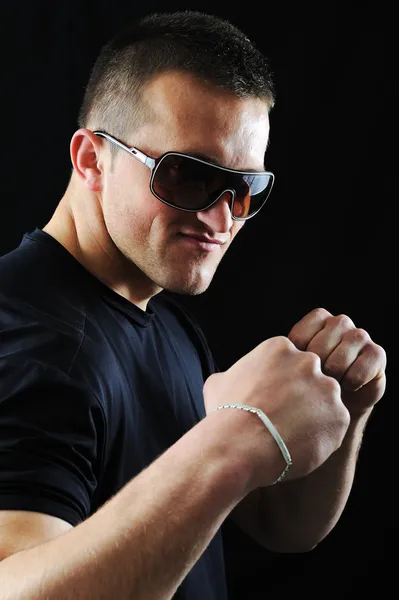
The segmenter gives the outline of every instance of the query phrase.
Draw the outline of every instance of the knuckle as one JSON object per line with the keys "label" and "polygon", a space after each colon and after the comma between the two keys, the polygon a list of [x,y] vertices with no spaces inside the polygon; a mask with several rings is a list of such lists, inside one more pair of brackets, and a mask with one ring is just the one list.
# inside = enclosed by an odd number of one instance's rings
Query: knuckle
{"label": "knuckle", "polygon": [[289,336],[290,336],[289,339],[296,347],[301,347],[304,345],[303,344],[300,333],[295,328],[291,330]]}
{"label": "knuckle", "polygon": [[359,328],[355,328],[351,330],[350,330],[347,335],[346,337],[352,341],[352,342],[361,343],[365,343],[369,341],[370,337],[368,333],[365,329]]}
{"label": "knuckle", "polygon": [[336,400],[338,397],[340,400],[341,394],[341,387],[339,383],[335,378],[328,376],[324,375],[324,384],[327,391],[331,397],[331,398]]}
{"label": "knuckle", "polygon": [[306,339],[304,339],[303,334],[299,332],[290,332],[290,341],[295,349],[301,351],[306,351],[307,343]]}
{"label": "knuckle", "polygon": [[332,316],[330,312],[325,309],[321,307],[317,307],[319,308],[314,309],[311,314],[316,317],[320,318],[321,319],[325,319]]}
{"label": "knuckle", "polygon": [[385,370],[386,367],[387,361],[387,356],[385,351],[381,346],[377,345],[378,358],[379,358]]}
{"label": "knuckle", "polygon": [[288,337],[284,336],[276,336],[274,339],[277,346],[283,350],[291,350],[295,349],[295,347]]}
{"label": "knuckle", "polygon": [[341,329],[347,329],[354,326],[353,322],[347,315],[343,314],[339,314],[333,318],[335,322],[340,328]]}
{"label": "knuckle", "polygon": [[369,353],[371,357],[373,357],[384,364],[385,362],[386,364],[386,353],[383,347],[379,345],[374,343],[369,339],[365,345],[365,350]]}
{"label": "knuckle", "polygon": [[311,369],[309,370],[313,373],[321,371],[321,360],[319,356],[315,353],[310,351],[307,351],[303,353],[303,362],[306,369]]}

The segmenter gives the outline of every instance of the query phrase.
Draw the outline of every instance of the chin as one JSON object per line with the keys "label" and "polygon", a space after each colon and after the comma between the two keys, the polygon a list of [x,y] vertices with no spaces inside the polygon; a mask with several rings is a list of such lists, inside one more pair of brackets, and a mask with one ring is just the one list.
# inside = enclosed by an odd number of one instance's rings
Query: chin
{"label": "chin", "polygon": [[183,295],[195,296],[203,293],[209,288],[212,278],[191,280],[170,281],[166,282],[163,288],[170,292]]}
{"label": "chin", "polygon": [[186,295],[193,296],[199,295],[205,292],[209,288],[209,283],[206,285],[185,285],[176,283],[176,284],[165,286],[164,290],[165,289],[170,292],[182,295]]}

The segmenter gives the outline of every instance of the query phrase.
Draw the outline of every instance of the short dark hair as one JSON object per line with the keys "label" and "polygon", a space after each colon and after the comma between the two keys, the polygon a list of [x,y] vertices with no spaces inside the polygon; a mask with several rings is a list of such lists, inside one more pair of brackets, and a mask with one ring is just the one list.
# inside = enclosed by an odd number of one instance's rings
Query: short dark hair
{"label": "short dark hair", "polygon": [[106,130],[122,140],[126,137],[126,131],[131,131],[146,122],[151,114],[140,100],[142,91],[146,84],[162,73],[168,71],[180,71],[187,72],[204,81],[242,98],[255,97],[264,99],[269,111],[275,103],[275,90],[267,58],[256,47],[238,28],[228,21],[214,15],[188,10],[166,13],[156,13],[148,15],[131,23],[116,34],[103,46],[93,67],[86,87],[78,118],[79,126]]}

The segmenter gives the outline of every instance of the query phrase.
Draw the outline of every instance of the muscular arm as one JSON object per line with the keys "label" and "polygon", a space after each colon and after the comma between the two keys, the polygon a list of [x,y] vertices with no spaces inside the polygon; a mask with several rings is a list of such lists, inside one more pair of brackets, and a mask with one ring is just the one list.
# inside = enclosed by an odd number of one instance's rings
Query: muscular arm
{"label": "muscular arm", "polygon": [[[340,382],[340,395],[351,416],[350,425],[339,448],[318,468],[305,477],[268,488],[263,487],[252,493],[236,511],[237,516],[263,545],[277,551],[297,552],[311,549],[329,533],[337,522],[345,506],[352,487],[358,454],[364,428],[374,406],[384,394],[386,382],[385,372],[386,354],[383,348],[373,342],[365,330],[356,328],[352,320],[345,315],[334,316],[324,309],[316,309],[308,314],[291,329],[289,338],[299,350],[309,352],[319,357],[321,367],[324,373]],[[251,521],[249,513],[256,514],[255,521]]]}
{"label": "muscular arm", "polygon": [[[247,502],[248,511],[250,504],[257,507],[260,524],[258,529],[261,533],[255,539],[267,548],[277,552],[300,552],[310,550],[322,540],[335,526],[344,509],[352,487],[359,448],[366,422],[370,412],[352,421],[340,448],[334,453],[317,469],[305,477],[277,485],[259,488],[253,492],[251,500],[244,499],[243,506]],[[237,516],[240,509],[237,506]],[[255,526],[251,531],[257,531]]]}
{"label": "muscular arm", "polygon": [[[224,414],[216,413],[205,418],[128,484],[95,514],[79,525],[54,539],[4,558],[0,563],[1,600],[40,600],[45,597],[60,600],[107,599],[164,600],[171,599],[177,588],[203,552],[230,511],[249,492],[250,462],[244,464],[241,457],[247,456],[253,434],[253,426],[243,427],[246,417],[235,411]],[[265,448],[266,456],[270,456],[270,463],[266,462],[271,482],[282,465],[271,440]]]}

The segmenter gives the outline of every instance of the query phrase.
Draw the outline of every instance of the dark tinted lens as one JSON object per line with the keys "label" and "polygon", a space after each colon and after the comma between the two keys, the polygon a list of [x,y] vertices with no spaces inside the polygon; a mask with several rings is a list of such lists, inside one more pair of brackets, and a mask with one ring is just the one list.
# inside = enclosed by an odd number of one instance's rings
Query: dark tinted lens
{"label": "dark tinted lens", "polygon": [[[191,209],[200,209],[206,206],[211,202],[210,196],[217,186],[218,172],[207,165],[195,160],[182,156],[172,154],[165,157],[158,166],[153,181],[153,188],[155,193],[168,202],[182,208]],[[223,183],[223,176],[222,180],[219,184]]]}
{"label": "dark tinted lens", "polygon": [[234,216],[243,218],[257,211],[261,207],[271,188],[271,176],[260,174],[242,175],[231,173],[188,157],[171,154],[164,157],[156,169],[152,184],[153,190],[159,197],[176,207],[195,210],[202,210],[222,194],[225,190],[234,189],[236,193],[236,198],[234,204]]}
{"label": "dark tinted lens", "polygon": [[268,174],[242,175],[244,176],[232,175],[237,178],[233,187],[236,191],[236,195],[233,208],[233,216],[240,218],[245,218],[257,212],[262,207],[270,192],[273,184],[273,176]]}

